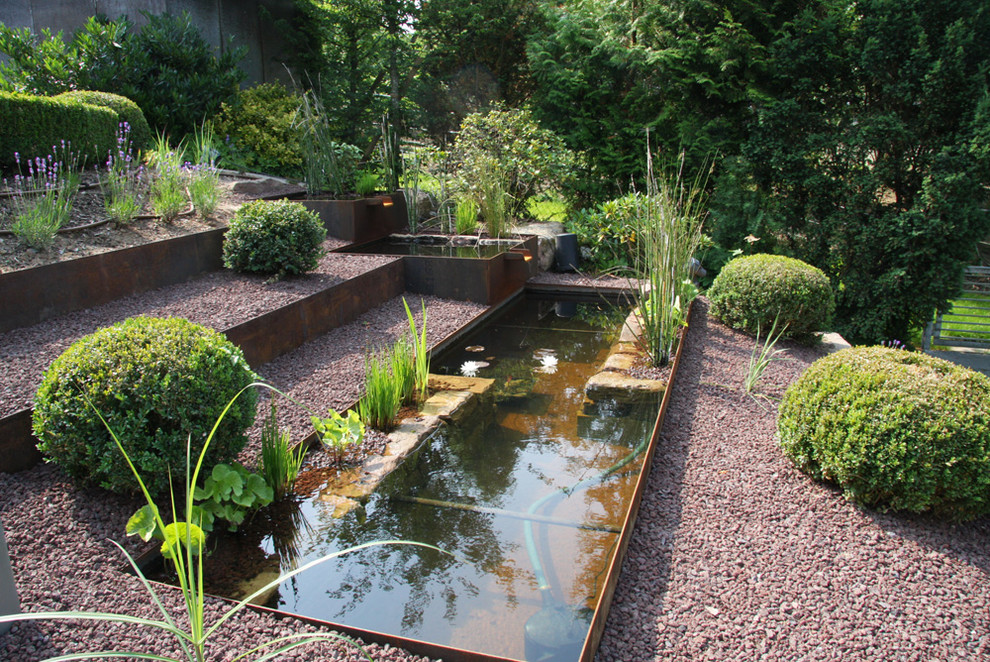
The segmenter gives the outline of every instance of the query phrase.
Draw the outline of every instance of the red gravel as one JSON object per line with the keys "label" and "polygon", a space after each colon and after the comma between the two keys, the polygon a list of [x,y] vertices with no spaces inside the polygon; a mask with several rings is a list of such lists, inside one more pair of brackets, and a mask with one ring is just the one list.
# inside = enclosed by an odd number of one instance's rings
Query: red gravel
{"label": "red gravel", "polygon": [[[149,599],[137,579],[121,571],[124,564],[120,552],[109,540],[121,541],[131,552],[139,551],[133,539],[124,538],[124,524],[141,502],[93,489],[78,489],[55,467],[44,465],[16,474],[0,474],[0,518],[5,529],[20,600],[24,611],[61,610],[106,610],[148,617],[156,616]],[[401,299],[394,299],[346,326],[333,331],[258,369],[273,383],[317,411],[346,404],[358,396],[363,373],[362,350],[392,340],[408,327]],[[44,623],[16,624],[8,635],[0,636],[0,660],[31,662],[51,655],[92,650],[142,650],[174,655],[179,652],[167,636],[143,628],[87,623],[79,625]],[[218,634],[210,660],[227,660],[265,640],[310,628],[296,622],[244,612]],[[482,306],[427,297],[428,336],[433,343],[471,320],[484,310]],[[296,660],[346,660],[365,659],[347,645],[338,643],[309,646]],[[398,649],[384,649],[371,645],[365,649],[376,660],[405,660],[420,659]],[[281,411],[301,437],[309,416],[284,406]],[[248,464],[255,462],[258,444],[256,431],[240,459]],[[324,463],[320,453],[311,453],[306,463],[313,467]],[[182,609],[174,594],[165,600],[174,614]],[[420,311],[420,296],[406,294],[412,310]],[[222,607],[211,603],[207,620],[215,620]],[[372,432],[368,444],[381,447],[381,436]],[[268,411],[262,398],[258,414]]]}
{"label": "red gravel", "polygon": [[[327,253],[320,261],[316,270],[304,276],[268,283],[263,276],[242,274],[224,269],[187,282],[131,296],[100,306],[67,314],[32,326],[0,334],[0,363],[4,368],[0,373],[0,417],[30,406],[46,367],[76,340],[99,329],[136,315],[182,317],[217,330],[223,330],[397,259],[391,256]],[[342,244],[340,240],[328,239],[323,246],[328,251]]]}
{"label": "red gravel", "polygon": [[[799,474],[781,454],[775,440],[775,401],[743,395],[741,385],[754,341],[709,319],[704,299],[696,308],[660,444],[598,656],[598,660],[980,660],[990,658],[990,583],[990,517],[959,526],[923,518],[864,512],[844,501],[837,491]],[[106,539],[122,539],[122,523],[137,503],[95,490],[80,490],[67,483],[56,468],[43,466],[15,475],[0,474],[0,515],[7,533],[19,592],[25,609],[111,608],[149,616],[153,612],[137,580],[119,571],[119,553]],[[394,300],[348,327],[340,335],[303,346],[282,373],[277,361],[261,369],[269,378],[339,404],[349,399],[356,377],[346,342],[359,346],[399,331],[401,303]],[[45,624],[20,625],[0,639],[0,659],[20,662],[58,653],[114,646],[174,653],[173,646],[137,627]],[[211,660],[228,660],[249,642],[306,628],[295,621],[245,613],[224,630]],[[818,355],[818,350],[785,344],[789,360],[772,363],[758,389],[773,399]],[[297,655],[298,660],[361,659],[345,647],[329,646]],[[455,316],[450,304],[467,318],[475,313],[450,302],[429,301],[430,327]],[[408,652],[368,648],[376,660],[410,660]],[[328,361],[309,371],[307,364],[328,351]]]}
{"label": "red gravel", "polygon": [[[730,330],[707,316],[707,303],[701,299],[696,308],[649,483],[597,657],[599,661],[662,660],[990,660],[990,517],[957,526],[923,517],[866,512],[845,501],[835,489],[815,483],[792,467],[775,441],[776,402],[744,395],[741,389],[754,339]],[[818,355],[818,350],[783,343],[789,360],[772,363],[757,389],[775,399]]]}

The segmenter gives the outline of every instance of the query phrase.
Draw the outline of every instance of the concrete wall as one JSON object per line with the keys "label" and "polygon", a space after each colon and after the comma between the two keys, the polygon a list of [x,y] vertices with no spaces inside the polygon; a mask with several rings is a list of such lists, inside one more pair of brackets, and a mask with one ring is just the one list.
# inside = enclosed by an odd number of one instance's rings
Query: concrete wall
{"label": "concrete wall", "polygon": [[234,46],[247,45],[248,52],[240,65],[247,75],[244,85],[249,86],[255,83],[277,81],[288,82],[289,77],[283,64],[290,45],[285,42],[274,25],[275,19],[290,18],[295,12],[292,0],[15,0],[0,2],[0,22],[10,27],[29,27],[36,34],[46,27],[54,32],[62,31],[66,38],[84,24],[88,17],[101,13],[112,19],[126,14],[138,28],[148,22],[140,12],[145,11],[151,14],[188,12],[204,38],[222,53],[232,37]]}

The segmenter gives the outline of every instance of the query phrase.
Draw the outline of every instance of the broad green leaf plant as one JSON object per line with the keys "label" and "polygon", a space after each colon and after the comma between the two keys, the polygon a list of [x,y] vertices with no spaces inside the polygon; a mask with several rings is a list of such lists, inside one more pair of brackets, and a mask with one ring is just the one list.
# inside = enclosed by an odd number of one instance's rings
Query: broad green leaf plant
{"label": "broad green leaf plant", "polygon": [[[119,543],[113,542],[125,556],[160,614],[160,618],[147,618],[111,612],[71,611],[49,611],[0,616],[0,623],[41,620],[84,620],[120,623],[156,629],[174,637],[182,653],[179,658],[162,654],[130,650],[105,650],[63,655],[49,658],[49,662],[120,657],[163,662],[203,662],[207,659],[211,641],[224,623],[248,606],[252,601],[283,582],[327,561],[374,546],[401,544],[426,548],[450,554],[435,546],[413,541],[386,540],[366,543],[333,553],[312,561],[273,580],[229,608],[211,624],[206,623],[202,552],[205,544],[204,510],[194,505],[196,487],[207,450],[222,420],[238,397],[250,388],[261,387],[289,397],[267,384],[255,383],[245,387],[234,396],[217,419],[191,472],[188,445],[184,506],[181,512],[172,496],[173,522],[166,524],[144,482],[117,436],[98,412],[138,482],[147,503],[128,523],[128,533],[138,533],[148,539],[158,531],[163,542],[161,553],[173,563],[184,602],[185,614],[178,618],[171,613],[130,554]],[[233,657],[234,662],[249,659],[259,662],[275,659],[301,646],[320,642],[345,641],[357,647],[367,659],[371,659],[356,641],[335,633],[298,633],[270,639]],[[216,642],[216,647],[227,647],[229,642]]]}

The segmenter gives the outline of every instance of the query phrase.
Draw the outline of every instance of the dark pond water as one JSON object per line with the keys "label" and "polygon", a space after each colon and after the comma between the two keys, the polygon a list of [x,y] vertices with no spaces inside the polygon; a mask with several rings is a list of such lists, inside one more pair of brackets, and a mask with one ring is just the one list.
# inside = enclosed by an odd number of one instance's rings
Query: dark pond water
{"label": "dark pond water", "polygon": [[284,610],[354,626],[517,659],[576,659],[587,632],[590,613],[597,604],[642,461],[642,450],[651,432],[659,403],[632,409],[588,406],[583,386],[604,361],[625,313],[595,305],[524,300],[434,362],[433,372],[494,378],[494,394],[481,402],[466,424],[441,428],[421,450],[390,475],[375,494],[355,510],[337,520],[332,498],[318,493],[290,514],[274,518],[275,532],[237,536],[258,543],[237,553],[238,565],[269,581],[281,570],[368,541],[400,539],[431,543],[457,556],[406,546],[373,547],[320,565],[283,584],[267,604]]}

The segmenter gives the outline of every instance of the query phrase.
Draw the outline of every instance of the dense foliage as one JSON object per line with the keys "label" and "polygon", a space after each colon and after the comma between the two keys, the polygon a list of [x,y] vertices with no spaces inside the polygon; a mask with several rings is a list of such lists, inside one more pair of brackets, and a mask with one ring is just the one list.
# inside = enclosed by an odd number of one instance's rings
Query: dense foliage
{"label": "dense foliage", "polygon": [[526,202],[530,197],[567,178],[573,165],[573,157],[556,135],[540,127],[527,110],[496,107],[485,113],[473,113],[464,118],[453,150],[460,163],[460,176],[466,189],[471,189],[491,175],[491,170],[495,169],[508,197],[506,212],[509,217],[518,217],[525,212]]}
{"label": "dense foliage", "polygon": [[241,90],[233,100],[223,105],[215,123],[215,130],[222,143],[223,162],[229,167],[284,176],[301,176],[303,161],[297,126],[301,98],[278,83],[268,83]]}
{"label": "dense foliage", "polygon": [[122,95],[137,103],[154,129],[177,137],[189,134],[201,123],[218,112],[222,103],[232,97],[244,75],[236,66],[247,50],[228,46],[218,57],[197,30],[188,12],[177,16],[166,14],[146,15],[148,22],[141,30],[134,30],[126,17],[112,22],[92,18],[66,42],[61,35],[43,31],[40,40],[26,28],[16,29],[0,26],[0,51],[11,59],[0,67],[0,89],[50,95],[76,89],[97,90]]}
{"label": "dense foliage", "polygon": [[711,303],[711,313],[729,326],[742,329],[755,334],[758,330],[766,334],[776,324],[778,329],[785,329],[783,335],[800,339],[809,339],[813,333],[827,328],[834,309],[834,298],[829,280],[821,270],[796,259],[765,254],[734,258],[720,272],[708,292]]}
{"label": "dense foliage", "polygon": [[242,206],[232,219],[224,239],[223,260],[226,267],[240,271],[274,275],[277,279],[289,275],[302,274],[315,268],[322,253],[322,243],[326,236],[326,230],[317,214],[306,209],[302,204],[285,200],[273,201],[258,200]]}
{"label": "dense foliage", "polygon": [[602,203],[592,208],[578,210],[570,214],[565,221],[565,229],[569,232],[576,234],[581,249],[582,257],[588,268],[598,271],[606,271],[632,268],[635,256],[636,218],[638,195],[634,193]]}
{"label": "dense foliage", "polygon": [[80,161],[90,165],[105,161],[108,150],[116,146],[116,133],[120,117],[113,109],[86,104],[76,99],[44,97],[18,93],[0,92],[0,163],[0,167],[16,168],[16,158],[18,154],[23,165],[27,160],[50,154],[54,145],[59,145],[63,140],[72,145],[72,150],[80,152]]}
{"label": "dense foliage", "polygon": [[[241,352],[221,334],[179,318],[163,319],[136,317],[101,330],[77,341],[48,368],[34,401],[33,428],[44,454],[74,478],[120,492],[136,492],[139,487],[100,417],[112,428],[153,494],[161,494],[169,488],[169,477],[184,485],[188,442],[193,458],[198,455],[209,432],[235,394],[255,379]],[[255,419],[256,394],[251,389],[240,396],[228,410],[206,454],[207,467],[234,457],[246,443],[245,431]]]}
{"label": "dense foliage", "polygon": [[787,391],[780,407],[778,427],[783,452],[803,471],[814,478],[839,484],[847,498],[862,505],[918,512],[927,511],[956,520],[969,519],[990,512],[990,380],[976,372],[921,354],[879,347],[865,347],[841,351],[815,362]]}
{"label": "dense foliage", "polygon": [[150,146],[152,142],[152,132],[143,112],[139,106],[128,98],[111,93],[85,90],[75,90],[57,95],[55,98],[76,100],[86,104],[108,108],[116,112],[121,123],[127,123],[129,127],[129,138],[132,146],[136,149],[141,150]]}

